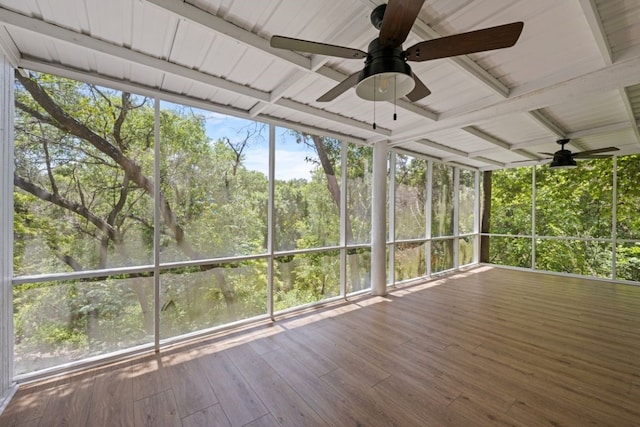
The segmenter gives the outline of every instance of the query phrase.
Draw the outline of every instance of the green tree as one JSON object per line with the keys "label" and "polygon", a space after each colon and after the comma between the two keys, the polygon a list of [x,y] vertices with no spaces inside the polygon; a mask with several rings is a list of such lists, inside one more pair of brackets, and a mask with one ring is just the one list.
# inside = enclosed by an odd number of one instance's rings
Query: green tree
{"label": "green tree", "polygon": [[[154,111],[147,98],[44,74],[32,73],[27,77],[16,72],[16,101],[15,236],[16,247],[14,265],[16,274],[53,273],[151,264],[153,252],[153,204],[154,190],[153,173]],[[201,117],[164,110],[162,118],[164,152],[159,202],[163,225],[161,238],[187,259],[198,259],[201,241],[185,234],[185,224],[199,221],[203,202],[203,186],[198,180],[184,181],[182,177],[191,177],[185,170],[205,170],[216,157],[216,151],[206,138]],[[59,287],[71,299],[65,307],[71,315],[67,320],[67,331],[83,331],[90,340],[100,340],[98,323],[128,311],[129,305],[113,303],[117,299],[138,301],[142,318],[137,320],[138,335],[153,331],[151,282],[147,278],[134,276],[126,280],[125,288],[114,285],[119,280],[107,277],[81,284],[41,287],[34,293],[31,285],[16,289],[16,306],[22,307],[15,324],[21,325],[48,301],[57,301],[55,295]],[[224,276],[218,275],[218,284],[227,304],[232,307],[234,293]]]}

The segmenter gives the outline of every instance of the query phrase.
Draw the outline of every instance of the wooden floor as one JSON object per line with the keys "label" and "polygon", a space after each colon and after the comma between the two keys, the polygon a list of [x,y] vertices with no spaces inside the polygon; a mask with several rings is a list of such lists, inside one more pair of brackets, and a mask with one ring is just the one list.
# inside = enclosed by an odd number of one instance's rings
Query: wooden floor
{"label": "wooden floor", "polygon": [[20,388],[0,419],[0,426],[277,426],[394,426],[571,425],[640,426],[640,287],[483,267],[394,291],[386,297],[365,297],[248,328],[164,353]]}

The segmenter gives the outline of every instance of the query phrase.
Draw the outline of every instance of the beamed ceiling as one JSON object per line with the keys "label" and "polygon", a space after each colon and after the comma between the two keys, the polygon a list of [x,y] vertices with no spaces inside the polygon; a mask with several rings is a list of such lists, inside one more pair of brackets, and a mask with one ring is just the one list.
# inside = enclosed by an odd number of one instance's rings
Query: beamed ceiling
{"label": "beamed ceiling", "polygon": [[370,11],[381,1],[357,0],[0,0],[0,46],[15,66],[131,90],[221,112],[368,143],[386,141],[392,147],[483,170],[542,163],[540,153],[557,151],[556,139],[572,138],[568,148],[575,152],[611,146],[619,147],[619,154],[640,153],[640,2],[633,0],[426,0],[404,46],[410,46],[419,41],[522,20],[525,27],[517,44],[512,48],[412,64],[413,70],[433,93],[414,104],[403,98],[396,105],[398,120],[393,121],[394,103],[378,102],[375,107],[377,129],[373,130],[374,103],[358,98],[352,88],[330,103],[315,102],[320,95],[363,66],[362,61],[298,53],[269,47],[269,38],[275,34],[364,49],[378,32],[369,22]]}

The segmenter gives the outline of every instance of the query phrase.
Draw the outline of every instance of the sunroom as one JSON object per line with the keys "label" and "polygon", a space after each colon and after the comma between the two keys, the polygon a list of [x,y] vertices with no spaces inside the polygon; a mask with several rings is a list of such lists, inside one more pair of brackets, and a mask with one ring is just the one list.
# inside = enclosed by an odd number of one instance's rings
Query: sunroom
{"label": "sunroom", "polygon": [[[622,1],[389,1],[387,11],[408,30],[396,60],[412,65],[408,73],[401,67],[389,82],[372,77],[372,93],[363,95],[366,71],[373,54],[369,43],[389,29],[374,27],[379,3],[366,0],[311,2],[291,1],[47,0],[0,0],[1,103],[0,250],[0,381],[3,410],[20,387],[150,355],[174,354],[180,346],[265,325],[287,325],[299,315],[404,298],[426,299],[418,290],[454,286],[469,277],[527,277],[554,282],[548,295],[564,295],[563,281],[585,281],[582,288],[620,297],[604,304],[623,318],[618,346],[640,349],[640,287],[640,187],[640,18],[640,6]],[[629,402],[640,395],[639,364],[624,357],[625,367],[602,366],[616,372],[625,423],[640,415]],[[420,55],[446,35],[445,43],[478,43],[478,48],[451,49],[424,61]],[[468,290],[476,304],[459,295],[467,313],[485,306],[482,291]],[[235,418],[224,412],[227,425],[243,425],[261,418]],[[502,415],[527,423],[510,409],[524,398],[515,398]],[[337,422],[310,404],[321,423]],[[270,415],[282,425],[276,409],[261,398]],[[565,300],[568,307],[603,295]],[[177,408],[183,423],[194,414]],[[492,29],[485,42],[475,30]],[[462,390],[453,401],[465,406]],[[318,42],[305,45],[290,38]],[[17,425],[26,419],[6,418]]]}

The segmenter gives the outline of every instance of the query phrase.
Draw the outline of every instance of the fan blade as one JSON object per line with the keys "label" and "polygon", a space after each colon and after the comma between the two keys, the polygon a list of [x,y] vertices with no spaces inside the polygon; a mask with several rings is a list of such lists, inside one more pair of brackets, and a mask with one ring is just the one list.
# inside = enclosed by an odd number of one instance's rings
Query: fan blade
{"label": "fan blade", "polygon": [[585,156],[589,156],[595,154],[610,152],[615,151],[619,151],[619,149],[615,147],[605,147],[607,148],[595,149],[573,154],[574,159],[575,158],[585,158]]}
{"label": "fan blade", "polygon": [[350,59],[357,59],[366,58],[367,53],[357,49],[322,43],[275,35],[277,36],[272,36],[270,43],[271,47],[309,53],[329,56],[340,57]]}
{"label": "fan blade", "polygon": [[360,71],[359,71],[351,75],[341,82],[317,99],[317,102],[328,102],[333,100],[340,95],[350,88],[357,84]]}
{"label": "fan blade", "polygon": [[613,156],[611,155],[584,155],[577,158],[577,160],[598,159],[605,159],[610,158]]}
{"label": "fan blade", "polygon": [[420,62],[430,60],[491,50],[510,47],[516,43],[522,31],[524,22],[514,22],[514,23],[458,34],[420,42],[407,49],[406,54],[407,60]]}
{"label": "fan blade", "polygon": [[554,153],[543,152],[539,152],[538,154],[545,155],[545,156],[549,156],[553,157],[554,155]]}
{"label": "fan blade", "polygon": [[415,83],[415,87],[411,92],[406,95],[410,101],[415,102],[431,94],[431,92],[421,80],[413,73],[412,74]]}
{"label": "fan blade", "polygon": [[509,164],[526,163],[532,163],[543,164],[552,160],[552,158],[544,158],[542,159],[531,159],[509,162]]}
{"label": "fan blade", "polygon": [[389,0],[384,13],[384,17],[380,29],[379,40],[382,45],[386,47],[399,47],[406,39],[422,7],[424,0]]}

